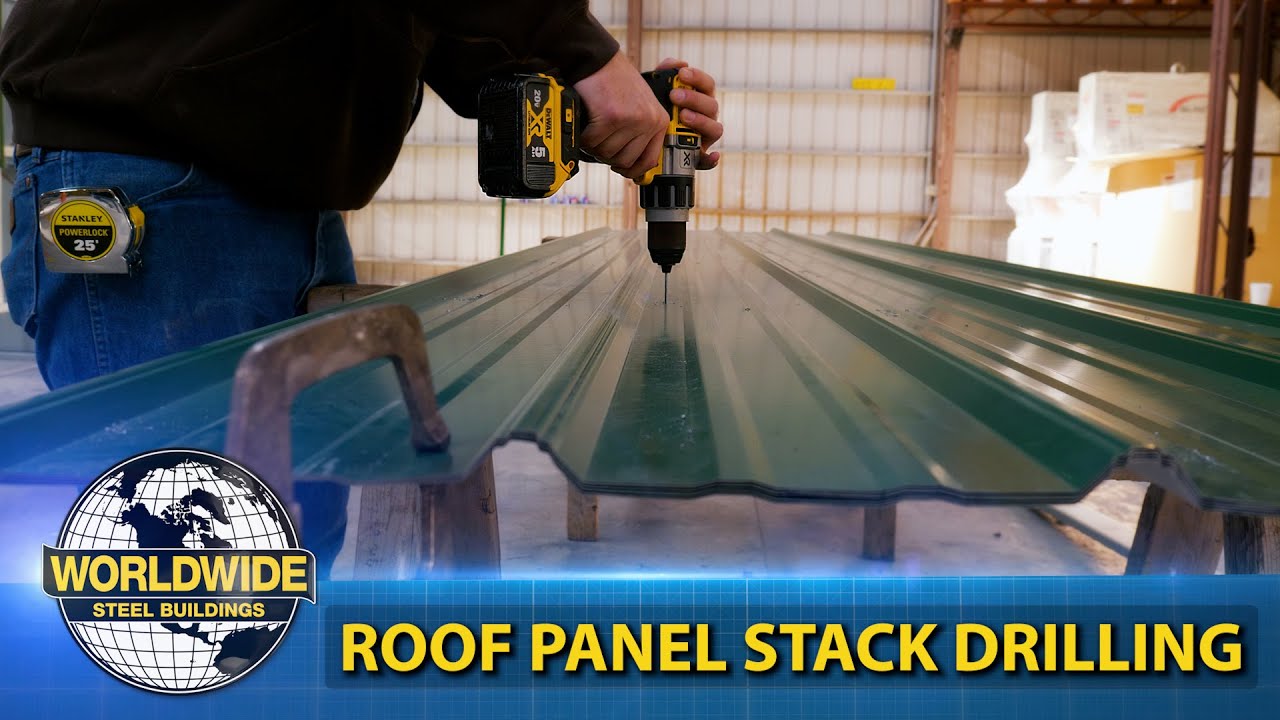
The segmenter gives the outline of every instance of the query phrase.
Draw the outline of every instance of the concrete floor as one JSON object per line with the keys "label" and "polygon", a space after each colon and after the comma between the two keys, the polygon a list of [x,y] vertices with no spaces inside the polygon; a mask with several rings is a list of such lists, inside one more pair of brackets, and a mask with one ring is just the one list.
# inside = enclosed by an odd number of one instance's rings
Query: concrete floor
{"label": "concrete floor", "polygon": [[[33,358],[30,354],[0,352],[0,406],[12,404],[45,392],[46,387],[37,369]],[[7,316],[0,315],[0,320],[7,321]]]}
{"label": "concrete floor", "polygon": [[[500,513],[504,578],[575,575],[705,575],[725,577],[899,575],[1047,575],[1115,573],[1124,565],[1121,557],[1071,530],[1052,523],[1025,508],[959,506],[935,500],[899,503],[896,559],[892,564],[860,560],[862,512],[859,508],[807,503],[773,503],[740,496],[718,496],[692,500],[657,500],[605,496],[600,499],[600,541],[587,543],[571,542],[565,538],[565,479],[547,456],[530,443],[512,443],[495,451],[495,473]],[[0,582],[35,581],[39,576],[39,545],[52,542],[77,492],[69,487],[0,486],[0,536],[6,549],[0,556]],[[0,406],[43,392],[43,385],[29,356],[0,354]],[[1133,522],[1138,514],[1131,489],[1116,496],[1114,487],[1106,492],[1106,511]],[[351,564],[340,557],[334,577],[352,577]]]}

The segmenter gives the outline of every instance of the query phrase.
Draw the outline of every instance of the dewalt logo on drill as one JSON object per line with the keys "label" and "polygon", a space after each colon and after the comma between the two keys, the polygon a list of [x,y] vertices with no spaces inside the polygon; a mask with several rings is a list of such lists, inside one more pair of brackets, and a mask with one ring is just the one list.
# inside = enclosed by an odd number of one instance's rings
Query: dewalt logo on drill
{"label": "dewalt logo on drill", "polygon": [[316,601],[315,561],[311,553],[299,547],[297,534],[284,506],[265,484],[244,468],[215,454],[194,450],[160,450],[134,457],[105,472],[86,489],[65,520],[57,546],[43,548],[43,590],[59,601],[66,624],[81,648],[104,670],[132,686],[176,695],[220,688],[242,677],[267,658],[283,639],[301,600]]}
{"label": "dewalt logo on drill", "polygon": [[[541,89],[534,89],[526,103],[526,144],[530,149],[530,157],[537,160],[550,161],[549,148],[553,147],[553,130],[552,105],[544,95]],[[540,141],[535,143],[535,137]]]}

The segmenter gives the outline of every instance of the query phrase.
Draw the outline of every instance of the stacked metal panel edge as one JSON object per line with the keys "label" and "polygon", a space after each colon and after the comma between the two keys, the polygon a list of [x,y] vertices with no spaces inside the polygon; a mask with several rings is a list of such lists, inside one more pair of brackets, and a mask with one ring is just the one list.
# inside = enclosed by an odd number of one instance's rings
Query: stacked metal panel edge
{"label": "stacked metal panel edge", "polygon": [[[824,499],[872,502],[911,495],[996,503],[1073,501],[1110,473],[1153,480],[1214,509],[1280,513],[1280,311],[1112,283],[849,236],[692,233],[686,258],[671,275],[671,302],[663,305],[661,275],[644,254],[643,234],[599,230],[561,240],[361,301],[403,303],[415,309],[423,322],[439,403],[454,440],[447,453],[417,454],[410,446],[394,374],[385,362],[354,369],[305,391],[294,408],[294,461],[299,477],[354,482],[447,482],[459,479],[495,444],[514,437],[538,440],[577,484],[590,491],[678,497],[741,491],[779,499]],[[126,455],[164,445],[222,449],[234,365],[250,345],[284,326],[276,326],[0,410],[0,480],[84,482]]]}

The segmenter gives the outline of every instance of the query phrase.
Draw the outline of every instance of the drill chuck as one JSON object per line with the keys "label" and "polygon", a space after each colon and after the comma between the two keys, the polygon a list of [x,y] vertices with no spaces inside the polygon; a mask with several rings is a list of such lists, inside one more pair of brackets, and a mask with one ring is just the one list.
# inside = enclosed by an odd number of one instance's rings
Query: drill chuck
{"label": "drill chuck", "polygon": [[674,265],[679,263],[682,259],[686,248],[686,223],[682,221],[649,221],[648,226],[648,248],[651,260],[661,268],[663,273],[669,273]]}
{"label": "drill chuck", "polygon": [[687,222],[690,210],[694,205],[694,179],[692,175],[662,175],[657,177],[648,185],[640,186],[640,206],[645,209],[646,219],[650,222]]}
{"label": "drill chuck", "polygon": [[664,273],[669,273],[672,267],[681,261],[686,247],[686,226],[689,216],[689,210],[694,206],[694,184],[692,175],[662,175],[657,177],[648,185],[640,186],[640,206],[644,208],[648,227],[648,248],[652,261],[660,267]]}

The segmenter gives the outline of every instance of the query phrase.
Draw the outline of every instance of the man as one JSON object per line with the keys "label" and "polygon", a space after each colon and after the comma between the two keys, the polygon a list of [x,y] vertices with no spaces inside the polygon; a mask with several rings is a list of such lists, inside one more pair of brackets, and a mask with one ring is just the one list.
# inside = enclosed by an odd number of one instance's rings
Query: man
{"label": "man", "polygon": [[[424,81],[461,114],[474,118],[478,85],[492,75],[517,69],[553,71],[580,92],[588,113],[583,146],[627,178],[637,178],[657,163],[665,120],[661,106],[581,0],[437,2],[425,0],[243,0],[209,3],[120,0],[19,0],[0,38],[0,87],[12,107],[18,169],[13,197],[13,249],[2,264],[11,316],[35,339],[37,362],[49,387],[56,388],[293,317],[314,286],[355,282],[353,257],[338,211],[364,206],[389,173],[420,104]],[[74,187],[117,187],[145,213],[145,238],[132,273],[94,274],[50,270],[43,261],[37,224],[40,193]],[[345,524],[345,488],[307,482],[296,489],[307,518],[308,545],[325,561],[337,553]],[[698,91],[675,91],[673,98],[710,147],[722,134],[710,76],[690,68],[680,72]],[[714,167],[719,153],[703,154],[701,167]]]}

